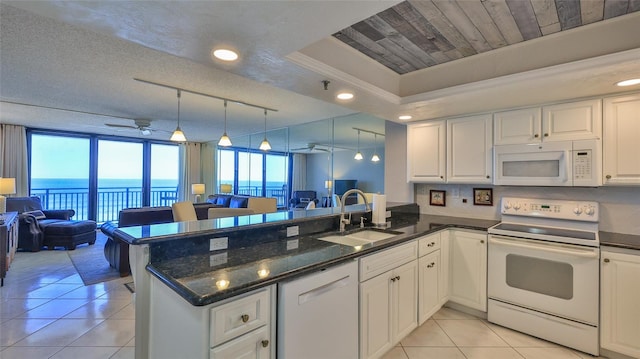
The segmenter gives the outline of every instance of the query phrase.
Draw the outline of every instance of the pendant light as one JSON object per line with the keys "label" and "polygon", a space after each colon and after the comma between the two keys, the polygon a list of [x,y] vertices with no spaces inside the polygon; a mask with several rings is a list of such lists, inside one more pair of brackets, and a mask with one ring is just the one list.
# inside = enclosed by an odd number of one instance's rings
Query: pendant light
{"label": "pendant light", "polygon": [[224,132],[220,139],[218,143],[218,145],[224,147],[228,147],[232,145],[232,143],[230,139],[227,134],[227,100],[224,100]]}
{"label": "pendant light", "polygon": [[175,130],[170,138],[170,141],[179,142],[185,142],[186,138],[183,132],[180,127],[180,105],[181,91],[177,89],[178,107],[178,121],[177,126]]}
{"label": "pendant light", "polygon": [[372,162],[377,162],[381,160],[377,154],[377,134],[374,133],[374,153],[371,159]]}
{"label": "pendant light", "polygon": [[357,152],[354,157],[355,160],[362,160],[363,158],[362,152],[361,154],[359,147],[360,141],[360,130],[358,130],[358,137],[357,148]]}
{"label": "pendant light", "polygon": [[271,146],[269,142],[266,137],[266,127],[267,115],[267,111],[268,110],[264,109],[264,138],[259,147],[260,150],[266,151],[271,150]]}

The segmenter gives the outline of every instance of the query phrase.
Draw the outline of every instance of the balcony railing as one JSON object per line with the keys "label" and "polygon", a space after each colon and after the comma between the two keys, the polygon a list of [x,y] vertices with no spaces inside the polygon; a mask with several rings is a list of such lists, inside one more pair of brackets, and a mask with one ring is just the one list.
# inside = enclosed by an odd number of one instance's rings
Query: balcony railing
{"label": "balcony railing", "polygon": [[[108,221],[117,221],[120,210],[125,208],[142,207],[142,189],[138,187],[110,187],[106,188],[98,188],[97,216],[96,221],[100,223]],[[89,219],[88,212],[89,195],[87,188],[35,188],[31,190],[31,195],[40,197],[44,209],[73,209],[77,213],[72,219],[79,220]],[[150,206],[169,206],[177,200],[178,194],[176,187],[153,187],[151,191]],[[278,209],[288,207],[286,190],[280,188],[266,188],[267,197],[276,197]],[[262,187],[238,187],[238,195],[262,196]]]}

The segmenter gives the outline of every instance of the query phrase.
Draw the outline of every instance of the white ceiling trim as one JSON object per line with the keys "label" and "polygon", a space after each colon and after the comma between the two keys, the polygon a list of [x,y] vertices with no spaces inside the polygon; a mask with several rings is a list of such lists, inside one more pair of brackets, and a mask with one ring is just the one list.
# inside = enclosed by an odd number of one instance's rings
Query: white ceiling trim
{"label": "white ceiling trim", "polygon": [[465,95],[490,90],[510,85],[514,83],[520,83],[533,80],[539,80],[542,78],[551,78],[559,76],[563,76],[569,73],[597,71],[600,72],[603,68],[619,66],[624,63],[634,62],[640,65],[640,49],[634,49],[584,60],[581,60],[570,63],[552,66],[545,68],[532,70],[528,71],[480,81],[414,95],[401,98],[401,104],[413,104],[421,102],[437,100],[447,97]]}
{"label": "white ceiling trim", "polygon": [[349,74],[326,64],[311,57],[298,52],[295,52],[286,56],[288,60],[298,65],[316,73],[326,76],[333,79],[336,78],[356,88],[360,89],[383,99],[397,105],[401,103],[401,98],[395,94],[389,92]]}

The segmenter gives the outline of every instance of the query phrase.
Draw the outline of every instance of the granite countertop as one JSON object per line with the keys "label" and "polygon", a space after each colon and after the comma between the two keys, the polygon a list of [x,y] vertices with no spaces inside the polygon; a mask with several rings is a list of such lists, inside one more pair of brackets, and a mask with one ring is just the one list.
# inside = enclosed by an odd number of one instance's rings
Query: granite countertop
{"label": "granite countertop", "polygon": [[640,250],[640,235],[624,234],[600,231],[599,233],[600,241],[600,246],[608,246],[629,249]]}
{"label": "granite countertop", "polygon": [[278,282],[283,281],[387,248],[416,238],[424,235],[451,227],[484,231],[500,221],[494,220],[476,220],[467,218],[421,215],[413,215],[411,221],[401,220],[395,225],[392,217],[390,230],[400,233],[392,238],[360,246],[348,246],[316,239],[326,234],[303,236],[256,245],[249,247],[197,254],[151,263],[146,269],[193,305],[199,306],[208,304]]}

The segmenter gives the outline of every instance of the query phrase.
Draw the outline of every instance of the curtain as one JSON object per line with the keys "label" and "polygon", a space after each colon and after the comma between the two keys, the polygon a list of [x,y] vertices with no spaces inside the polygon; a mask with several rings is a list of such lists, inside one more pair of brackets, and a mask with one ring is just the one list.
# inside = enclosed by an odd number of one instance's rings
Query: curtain
{"label": "curtain", "polygon": [[218,193],[216,185],[215,171],[216,161],[216,143],[211,142],[209,143],[203,143],[201,146],[201,159],[202,181],[205,185],[205,195],[202,199],[205,200],[209,194],[214,194]]}
{"label": "curtain", "polygon": [[16,178],[16,192],[15,196],[28,196],[27,146],[26,135],[26,130],[24,126],[5,124],[0,124],[0,177],[12,178]]}
{"label": "curtain", "polygon": [[178,191],[178,201],[194,200],[194,195],[191,194],[191,184],[198,183],[202,183],[200,173],[201,143],[185,143],[180,145],[180,175]]}
{"label": "curtain", "polygon": [[292,191],[301,190],[305,190],[307,185],[307,173],[306,168],[307,156],[306,154],[294,153],[293,158],[292,181]]}

